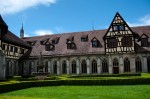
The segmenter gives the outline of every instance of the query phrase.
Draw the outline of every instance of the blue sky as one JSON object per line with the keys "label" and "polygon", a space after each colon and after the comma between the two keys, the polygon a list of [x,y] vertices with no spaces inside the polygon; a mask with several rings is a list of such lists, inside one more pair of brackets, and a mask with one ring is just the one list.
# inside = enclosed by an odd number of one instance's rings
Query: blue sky
{"label": "blue sky", "polygon": [[137,26],[150,25],[150,0],[0,0],[0,13],[7,24],[9,28],[10,32],[11,31],[18,36],[19,36],[22,22],[24,24],[25,36],[35,36],[49,34],[54,34],[71,32],[86,31],[91,30],[94,28],[95,30],[108,28],[116,12],[119,12],[121,15],[129,25],[130,26]]}

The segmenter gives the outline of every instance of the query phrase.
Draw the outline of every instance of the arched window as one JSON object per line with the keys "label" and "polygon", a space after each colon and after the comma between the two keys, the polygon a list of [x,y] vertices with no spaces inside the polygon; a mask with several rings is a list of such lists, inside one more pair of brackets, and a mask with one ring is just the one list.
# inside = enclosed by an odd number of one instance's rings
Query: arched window
{"label": "arched window", "polygon": [[118,74],[119,72],[119,64],[118,59],[115,58],[113,61],[113,72],[114,74]]}
{"label": "arched window", "polygon": [[114,67],[118,67],[119,65],[118,60],[115,58],[113,61],[113,65]]}
{"label": "arched window", "polygon": [[85,60],[82,60],[81,65],[82,74],[83,73],[87,73],[87,65]]}
{"label": "arched window", "polygon": [[130,72],[130,60],[127,58],[125,58],[124,61],[124,72]]}
{"label": "arched window", "polygon": [[62,74],[66,74],[67,72],[67,70],[66,61],[63,61],[62,64]]}
{"label": "arched window", "polygon": [[76,61],[74,59],[72,62],[72,73],[76,73]]}
{"label": "arched window", "polygon": [[53,66],[53,73],[56,74],[57,74],[57,61],[54,61]]}
{"label": "arched window", "polygon": [[92,73],[97,73],[97,64],[96,60],[93,60],[92,63]]}
{"label": "arched window", "polygon": [[48,72],[48,61],[46,61],[45,64],[45,72]]}
{"label": "arched window", "polygon": [[106,59],[103,59],[102,64],[102,73],[108,73],[108,63]]}
{"label": "arched window", "polygon": [[136,65],[136,72],[142,72],[142,65],[141,60],[138,56],[138,59],[137,57],[135,63]]}
{"label": "arched window", "polygon": [[29,67],[28,71],[29,69],[28,73],[31,74],[32,72],[32,62],[29,62]]}

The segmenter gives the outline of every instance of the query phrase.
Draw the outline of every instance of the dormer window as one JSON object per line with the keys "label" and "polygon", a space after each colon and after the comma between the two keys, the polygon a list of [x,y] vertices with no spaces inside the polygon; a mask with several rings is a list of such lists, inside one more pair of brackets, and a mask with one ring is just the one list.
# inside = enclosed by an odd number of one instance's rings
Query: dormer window
{"label": "dormer window", "polygon": [[52,44],[56,44],[56,41],[54,40],[52,40]]}
{"label": "dormer window", "polygon": [[141,46],[143,47],[147,47],[148,45],[148,39],[146,38],[142,38],[141,41]]}
{"label": "dormer window", "polygon": [[107,47],[110,48],[116,48],[117,46],[117,42],[116,38],[111,38],[107,40]]}
{"label": "dormer window", "polygon": [[69,41],[72,42],[74,41],[74,36],[71,36],[67,38],[67,44]]}
{"label": "dormer window", "polygon": [[67,49],[76,49],[76,46],[74,42],[69,41],[65,44],[67,44]]}
{"label": "dormer window", "polygon": [[98,41],[95,37],[91,40],[92,46],[93,47],[99,47],[100,44],[99,39]]}
{"label": "dormer window", "polygon": [[56,37],[51,40],[52,44],[57,44],[59,40],[60,37]]}
{"label": "dormer window", "polygon": [[87,42],[88,40],[88,36],[86,35],[82,35],[81,40],[81,42]]}
{"label": "dormer window", "polygon": [[51,44],[46,44],[45,47],[45,51],[51,51],[55,49],[55,46]]}
{"label": "dormer window", "polygon": [[49,40],[49,38],[42,40],[40,42],[41,45],[45,45]]}
{"label": "dormer window", "polygon": [[27,42],[30,46],[34,46],[36,42],[37,41],[27,41]]}

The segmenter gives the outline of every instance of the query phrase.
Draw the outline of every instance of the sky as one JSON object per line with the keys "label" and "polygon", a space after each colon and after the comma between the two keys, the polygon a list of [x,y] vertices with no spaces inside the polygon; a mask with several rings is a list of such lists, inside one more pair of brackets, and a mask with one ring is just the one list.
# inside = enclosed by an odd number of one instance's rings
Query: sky
{"label": "sky", "polygon": [[0,0],[0,13],[4,20],[8,26],[10,31],[14,33],[15,35],[20,36],[20,31],[23,22],[23,24],[25,35],[25,37],[36,36],[51,34],[56,34],[72,32],[78,32],[83,31],[94,30],[107,29],[116,13],[117,12],[121,13],[120,14],[128,24],[128,25],[132,27],[135,26],[141,26],[150,25],[150,0]]}

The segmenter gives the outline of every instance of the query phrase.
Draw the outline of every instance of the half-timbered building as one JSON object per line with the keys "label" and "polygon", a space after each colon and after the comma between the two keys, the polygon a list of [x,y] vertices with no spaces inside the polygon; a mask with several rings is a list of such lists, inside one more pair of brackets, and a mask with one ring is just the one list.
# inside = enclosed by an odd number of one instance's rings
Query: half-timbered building
{"label": "half-timbered building", "polygon": [[[15,75],[16,73],[20,75],[28,75],[33,73],[37,71],[37,66],[39,62],[38,58],[41,52],[43,57],[45,66],[44,71],[52,75],[69,74],[114,74],[131,73],[150,72],[150,38],[149,40],[150,34],[150,26],[129,27],[125,20],[121,16],[119,13],[116,13],[108,29],[100,30],[95,30],[79,32],[67,33],[48,35],[29,37],[24,37],[24,31],[22,26],[20,33],[20,39],[16,36],[7,29],[8,27],[4,21],[0,17],[1,25],[0,23],[1,35],[1,50],[2,56],[6,57],[6,71],[5,69],[7,75]],[[12,63],[14,65],[9,65]]]}

